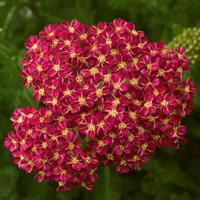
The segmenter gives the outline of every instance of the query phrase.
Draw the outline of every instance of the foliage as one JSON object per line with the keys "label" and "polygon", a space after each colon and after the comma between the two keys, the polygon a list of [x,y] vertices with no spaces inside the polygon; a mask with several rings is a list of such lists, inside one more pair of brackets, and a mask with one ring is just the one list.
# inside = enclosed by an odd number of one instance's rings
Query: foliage
{"label": "foliage", "polygon": [[[60,23],[63,19],[70,20],[74,18],[78,19],[81,23],[93,24],[99,21],[110,21],[115,18],[122,18],[128,21],[135,22],[137,30],[144,30],[150,41],[156,41],[163,40],[166,42],[170,42],[185,29],[189,27],[198,27],[200,15],[199,11],[200,5],[200,0],[89,0],[51,0],[37,0],[33,1],[29,0],[2,0],[0,3],[0,26],[3,30],[0,29],[0,151],[1,155],[0,162],[0,200],[41,200],[46,199],[51,200],[76,200],[81,199],[104,200],[147,200],[196,200],[200,199],[200,170],[199,146],[200,138],[200,125],[198,122],[200,115],[200,105],[199,100],[200,94],[198,91],[195,100],[195,108],[191,116],[187,117],[183,122],[187,127],[188,144],[175,151],[167,149],[156,151],[155,155],[145,166],[141,171],[136,171],[126,175],[119,175],[113,169],[109,171],[102,167],[99,171],[99,179],[93,191],[89,192],[84,190],[75,190],[64,193],[58,193],[54,192],[55,186],[51,183],[38,183],[33,179],[33,175],[28,175],[20,171],[11,163],[10,156],[3,146],[3,140],[5,136],[10,129],[11,124],[9,119],[11,114],[15,108],[30,105],[37,107],[37,103],[31,97],[33,92],[24,88],[19,73],[21,66],[21,60],[24,53],[24,49],[23,44],[28,37],[37,33],[42,29],[45,24],[56,23]],[[200,86],[198,65],[199,63],[189,65],[191,68],[190,74],[193,78],[200,92]]]}

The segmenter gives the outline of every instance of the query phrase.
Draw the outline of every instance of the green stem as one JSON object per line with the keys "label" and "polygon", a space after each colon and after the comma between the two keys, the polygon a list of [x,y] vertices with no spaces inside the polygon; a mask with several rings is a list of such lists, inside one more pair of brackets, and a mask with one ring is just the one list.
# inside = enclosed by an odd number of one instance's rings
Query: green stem
{"label": "green stem", "polygon": [[10,56],[4,52],[3,51],[2,52],[0,48],[0,54],[2,54],[6,59],[10,59]]}
{"label": "green stem", "polygon": [[1,44],[0,45],[0,49],[4,50],[5,51],[9,52],[9,50],[5,45]]}
{"label": "green stem", "polygon": [[110,200],[110,168],[106,166],[104,166],[104,172],[105,186],[105,196],[104,200]]}
{"label": "green stem", "polygon": [[17,8],[17,6],[15,5],[13,5],[8,13],[3,26],[3,31],[1,36],[3,37],[7,31],[7,29],[12,19]]}

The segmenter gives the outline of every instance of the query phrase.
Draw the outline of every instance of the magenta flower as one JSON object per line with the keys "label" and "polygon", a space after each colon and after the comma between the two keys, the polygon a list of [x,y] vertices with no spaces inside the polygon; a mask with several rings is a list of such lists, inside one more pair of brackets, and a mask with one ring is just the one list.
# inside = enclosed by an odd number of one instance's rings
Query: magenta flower
{"label": "magenta flower", "polygon": [[25,44],[27,51],[22,62],[24,67],[21,72],[24,87],[32,86],[34,99],[41,102],[41,107],[37,110],[32,106],[25,108],[19,108],[14,111],[11,117],[12,124],[14,131],[10,131],[4,142],[5,147],[12,153],[12,162],[26,172],[36,174],[35,178],[38,182],[45,181],[54,181],[58,183],[57,192],[64,192],[71,189],[81,187],[91,190],[98,178],[96,171],[101,163],[107,166],[115,166],[118,173],[127,173],[135,169],[141,168],[158,147],[178,148],[179,144],[183,144],[187,141],[185,137],[186,127],[181,124],[181,120],[192,111],[194,94],[196,89],[192,79],[188,78],[186,81],[182,81],[182,74],[189,70],[188,59],[185,55],[185,49],[181,47],[170,50],[165,49],[165,42],[149,42],[142,31],[137,31],[134,24],[117,18],[109,24],[100,21],[96,26],[87,26],[73,19],[70,23],[64,21],[60,24],[50,25],[45,26],[38,36],[31,36]]}

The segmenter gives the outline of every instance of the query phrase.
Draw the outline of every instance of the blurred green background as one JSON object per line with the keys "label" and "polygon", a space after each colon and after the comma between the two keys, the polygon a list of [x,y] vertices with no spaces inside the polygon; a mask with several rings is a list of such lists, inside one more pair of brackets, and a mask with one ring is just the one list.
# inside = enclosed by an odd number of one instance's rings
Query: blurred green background
{"label": "blurred green background", "polygon": [[[200,125],[199,121],[200,117],[200,78],[200,63],[197,58],[200,58],[200,28],[200,1],[198,0],[0,0],[0,34],[0,200],[100,200],[200,200]],[[189,48],[188,55],[191,58],[190,63],[191,71],[184,76],[192,76],[197,86],[198,91],[195,97],[195,107],[192,115],[185,118],[183,122],[187,127],[187,132],[188,144],[180,147],[176,152],[168,149],[157,150],[155,154],[142,170],[133,172],[127,175],[120,175],[113,169],[108,171],[101,168],[98,173],[100,178],[96,183],[94,189],[90,192],[81,189],[71,191],[64,193],[55,193],[56,186],[52,183],[38,183],[33,179],[34,175],[28,175],[21,171],[11,163],[10,154],[3,146],[3,141],[7,133],[11,128],[11,124],[9,119],[11,114],[15,108],[26,106],[31,104],[37,107],[37,103],[33,100],[31,90],[23,88],[19,72],[22,66],[21,61],[25,51],[24,44],[25,40],[31,35],[37,34],[41,30],[45,24],[59,23],[63,20],[69,21],[74,18],[89,25],[95,24],[99,21],[111,21],[115,18],[122,18],[128,21],[134,22],[137,30],[144,30],[150,41],[157,41],[162,40],[171,46],[175,46],[179,43]],[[196,27],[193,29],[187,29],[190,27]]]}

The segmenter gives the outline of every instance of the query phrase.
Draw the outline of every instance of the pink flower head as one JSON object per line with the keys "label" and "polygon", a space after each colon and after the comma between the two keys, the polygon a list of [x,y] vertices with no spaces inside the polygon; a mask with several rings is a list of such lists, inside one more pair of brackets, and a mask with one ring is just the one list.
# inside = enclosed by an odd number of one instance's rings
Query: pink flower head
{"label": "pink flower head", "polygon": [[47,181],[54,181],[58,183],[57,192],[64,192],[80,186],[90,191],[98,178],[96,171],[101,163],[107,166],[115,166],[118,173],[127,173],[135,169],[141,168],[158,147],[165,147],[178,148],[179,144],[183,144],[187,141],[185,137],[186,127],[180,124],[183,117],[191,113],[194,104],[193,99],[196,88],[191,78],[182,82],[182,74],[188,70],[188,59],[182,46],[171,50],[166,50],[164,42],[149,42],[142,31],[137,31],[134,24],[121,19],[115,19],[112,23],[100,22],[95,26],[87,26],[73,19],[70,23],[64,21],[60,24],[54,24],[46,25],[39,35],[31,36],[25,43],[27,51],[22,61],[23,67],[21,74],[25,88],[32,86],[34,99],[41,102],[41,107],[37,110],[32,106],[25,108],[19,108],[14,111],[11,117],[12,124],[14,131],[10,131],[4,142],[5,147],[12,153],[12,162],[27,173],[35,172],[35,178],[38,182]]}

